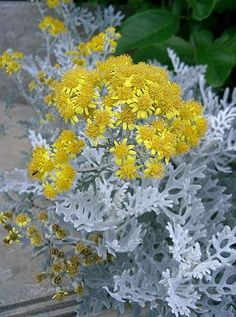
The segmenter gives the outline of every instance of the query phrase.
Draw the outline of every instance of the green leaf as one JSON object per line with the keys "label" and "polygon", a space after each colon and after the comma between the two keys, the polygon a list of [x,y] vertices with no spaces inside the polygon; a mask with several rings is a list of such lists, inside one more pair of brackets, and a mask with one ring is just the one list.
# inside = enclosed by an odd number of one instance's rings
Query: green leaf
{"label": "green leaf", "polygon": [[172,12],[177,15],[183,14],[181,13],[185,10],[184,9],[186,6],[185,0],[175,0],[172,5]]}
{"label": "green leaf", "polygon": [[138,49],[135,53],[133,57],[136,62],[138,61],[157,58],[156,59],[159,61],[164,64],[170,65],[170,60],[167,54],[167,48],[172,48],[180,57],[184,62],[191,64],[193,63],[193,49],[190,43],[177,36],[174,36],[162,43],[154,43],[150,46]]}
{"label": "green leaf", "polygon": [[199,21],[200,21],[206,18],[210,15],[213,10],[215,6],[215,0],[187,0],[189,4],[192,8],[193,14],[193,18]]}
{"label": "green leaf", "polygon": [[236,10],[236,1],[234,0],[216,0],[215,11],[220,12],[224,12],[228,10]]}
{"label": "green leaf", "polygon": [[228,50],[216,43],[210,44],[197,46],[194,57],[197,64],[204,64],[208,66],[207,68],[206,77],[209,83],[214,87],[220,87],[228,77],[230,74],[234,65],[234,56],[232,52]]}
{"label": "green leaf", "polygon": [[179,18],[171,12],[164,10],[149,10],[134,15],[128,18],[123,25],[120,32],[122,36],[118,44],[117,53],[119,54],[131,49],[133,49],[147,46],[153,43],[159,43],[164,41],[169,38],[173,35],[178,31],[179,23]]}
{"label": "green leaf", "polygon": [[236,27],[233,27],[227,30],[217,39],[215,41],[216,44],[220,45],[225,48],[232,51],[233,54],[234,52],[235,62],[236,64]]}
{"label": "green leaf", "polygon": [[205,29],[201,29],[198,27],[194,29],[192,33],[191,38],[193,41],[195,45],[209,44],[211,43],[213,39],[213,35],[210,31]]}

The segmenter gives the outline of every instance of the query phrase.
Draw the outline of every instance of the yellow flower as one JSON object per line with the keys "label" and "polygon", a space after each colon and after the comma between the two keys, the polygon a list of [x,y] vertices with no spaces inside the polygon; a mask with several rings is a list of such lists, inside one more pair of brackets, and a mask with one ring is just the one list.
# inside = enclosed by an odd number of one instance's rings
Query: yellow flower
{"label": "yellow flower", "polygon": [[128,145],[127,142],[128,141],[126,138],[120,143],[119,143],[116,141],[114,141],[114,148],[113,146],[110,150],[111,153],[114,153],[115,159],[116,164],[119,165],[123,162],[128,159],[132,159],[132,155],[135,155],[136,153],[137,152],[133,150],[134,146],[135,145]]}
{"label": "yellow flower", "polygon": [[114,123],[113,114],[111,110],[109,109],[98,109],[93,112],[94,119],[95,126],[96,125],[103,127],[108,127],[112,128],[114,127]]}
{"label": "yellow flower", "polygon": [[17,215],[15,219],[16,220],[16,224],[21,227],[23,227],[27,225],[27,224],[31,222],[31,218],[26,215],[28,214],[22,213],[21,213]]}
{"label": "yellow flower", "polygon": [[43,146],[36,146],[33,151],[32,156],[32,160],[29,165],[28,168],[29,175],[34,178],[36,178],[40,179],[44,178],[46,174],[52,171],[54,167],[54,163],[50,156],[50,153],[48,149],[47,149]]}
{"label": "yellow flower", "polygon": [[195,101],[191,100],[182,103],[182,106],[179,111],[180,117],[185,120],[190,120],[197,116],[198,116],[202,115],[202,107],[200,103],[199,103]]}
{"label": "yellow flower", "polygon": [[67,176],[60,173],[56,179],[55,183],[55,187],[56,191],[60,193],[63,192],[67,191],[71,188],[73,181],[73,179],[70,179],[66,177]]}
{"label": "yellow flower", "polygon": [[150,150],[152,155],[158,154],[160,158],[164,158],[168,161],[170,157],[174,155],[175,154],[176,140],[175,135],[170,132],[160,136],[158,135],[154,135],[151,139],[151,140],[146,142],[145,144],[148,149]]}
{"label": "yellow flower", "polygon": [[117,176],[122,179],[126,179],[131,180],[137,178],[139,175],[137,171],[138,171],[138,167],[135,164],[135,159],[132,158],[132,159],[129,158],[120,165],[120,169],[116,172],[116,176]]}
{"label": "yellow flower", "polygon": [[138,119],[145,119],[152,115],[154,112],[155,108],[153,104],[153,100],[150,97],[148,93],[142,93],[138,92],[136,96],[133,99],[133,103],[130,104],[130,107],[132,107],[132,112],[136,115]]}
{"label": "yellow flower", "polygon": [[68,152],[68,153],[71,157],[72,158],[74,157],[83,151],[85,144],[84,140],[80,139],[76,139],[78,140],[75,140],[71,142],[69,142],[66,148],[66,149]]}
{"label": "yellow flower", "polygon": [[30,237],[34,235],[34,234],[38,234],[38,230],[36,226],[32,225],[33,226],[29,226],[27,229],[27,233],[29,237],[30,235]]}
{"label": "yellow flower", "polygon": [[39,283],[43,281],[46,277],[46,273],[38,273],[35,277],[37,282]]}
{"label": "yellow flower", "polygon": [[164,172],[164,168],[163,164],[156,160],[157,159],[151,158],[145,163],[146,169],[145,167],[144,173],[145,177],[154,178],[159,178],[163,177]]}
{"label": "yellow flower", "polygon": [[5,218],[6,216],[8,220],[11,221],[13,220],[13,213],[10,209],[9,211],[5,212]]}
{"label": "yellow flower", "polygon": [[53,99],[53,95],[51,94],[47,95],[44,97],[44,103],[49,106],[52,104],[53,104],[54,100]]}
{"label": "yellow flower", "polygon": [[62,164],[67,162],[69,158],[67,151],[66,153],[64,149],[59,149],[55,151],[54,158],[55,162],[59,164]]}
{"label": "yellow flower", "polygon": [[42,245],[43,241],[42,237],[40,233],[38,233],[33,235],[32,235],[30,239],[31,241],[31,243],[32,245],[37,247]]}
{"label": "yellow flower", "polygon": [[72,181],[75,177],[76,175],[76,171],[73,167],[73,166],[69,164],[65,164],[60,172],[59,172],[61,176],[69,179]]}
{"label": "yellow flower", "polygon": [[61,226],[57,224],[53,224],[52,227],[53,232],[56,236],[57,238],[61,240],[67,237],[67,233],[66,232]]}
{"label": "yellow flower", "polygon": [[47,0],[47,4],[50,9],[52,9],[56,7],[60,4],[60,0]]}
{"label": "yellow flower", "polygon": [[[74,132],[75,131],[69,130],[63,130],[60,134],[60,135],[57,140],[57,141],[61,143],[59,143],[59,148],[61,145],[62,144],[76,140],[77,137],[76,136]],[[57,143],[55,141],[54,146],[55,147],[57,147]]]}
{"label": "yellow flower", "polygon": [[38,215],[37,217],[40,222],[47,222],[48,220],[48,213],[45,211],[41,211]]}
{"label": "yellow flower", "polygon": [[3,212],[0,212],[0,224],[1,224],[5,223],[8,219],[6,216]]}
{"label": "yellow flower", "polygon": [[137,126],[137,128],[136,139],[138,144],[145,143],[151,140],[155,134],[155,129],[151,126],[147,124],[145,125],[141,125]]}
{"label": "yellow flower", "polygon": [[207,129],[207,120],[205,118],[201,117],[195,119],[195,123],[199,138],[200,137],[201,137],[206,133]]}
{"label": "yellow flower", "polygon": [[54,100],[59,113],[67,123],[69,120],[72,124],[78,122],[79,117],[86,116],[90,116],[93,111],[96,107],[94,101],[97,97],[97,93],[95,89],[95,85],[97,81],[97,71],[89,71],[82,67],[76,67],[76,68],[66,73],[63,77],[60,83],[56,84],[54,90]]}
{"label": "yellow flower", "polygon": [[74,286],[74,291],[77,295],[82,296],[84,293],[84,286],[82,282],[77,284]]}
{"label": "yellow flower", "polygon": [[97,144],[99,138],[100,139],[104,139],[103,133],[105,132],[105,128],[102,126],[94,124],[89,118],[87,121],[87,125],[85,129],[85,132],[88,137],[92,140],[94,144]]}
{"label": "yellow flower", "polygon": [[121,111],[116,113],[115,115],[117,119],[116,124],[117,125],[122,125],[122,128],[125,130],[133,130],[135,127],[135,120],[136,118],[134,114],[130,108],[131,107],[125,106]]}
{"label": "yellow flower", "polygon": [[65,291],[61,289],[58,289],[55,294],[52,298],[53,299],[60,301],[64,299],[64,297],[68,295],[68,292]]}
{"label": "yellow flower", "polygon": [[15,228],[13,226],[13,229],[12,227],[10,231],[9,229],[8,235],[4,238],[3,242],[10,245],[16,242],[20,242],[21,235],[20,235],[19,231]]}
{"label": "yellow flower", "polygon": [[34,80],[31,80],[28,85],[28,89],[31,91],[33,91],[37,89],[38,85]]}
{"label": "yellow flower", "polygon": [[49,199],[53,199],[55,198],[57,194],[55,186],[55,184],[51,183],[52,184],[47,183],[43,185],[44,193],[45,197]]}

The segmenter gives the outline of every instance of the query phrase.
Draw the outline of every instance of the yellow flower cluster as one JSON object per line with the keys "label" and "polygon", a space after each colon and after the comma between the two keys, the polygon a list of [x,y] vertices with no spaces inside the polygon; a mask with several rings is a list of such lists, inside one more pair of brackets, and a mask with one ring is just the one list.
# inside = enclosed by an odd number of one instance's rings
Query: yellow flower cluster
{"label": "yellow flower cluster", "polygon": [[52,36],[57,36],[62,33],[66,33],[68,30],[64,23],[60,20],[51,16],[45,16],[41,22],[39,24],[39,28],[43,31],[45,31]]}
{"label": "yellow flower cluster", "polygon": [[17,72],[20,71],[21,67],[21,65],[19,61],[20,60],[24,57],[24,54],[20,52],[8,50],[4,52],[2,53],[4,54],[0,55],[0,69],[1,69],[5,70],[8,75],[12,75],[12,74]]}
{"label": "yellow flower cluster", "polygon": [[120,38],[120,34],[116,32],[115,28],[113,27],[109,27],[103,32],[99,33],[99,34],[94,36],[87,42],[83,42],[79,44],[76,48],[76,50],[70,51],[66,53],[73,56],[72,60],[74,64],[78,66],[82,66],[86,65],[86,57],[88,57],[98,53],[100,54],[106,52],[106,54],[112,54],[115,52],[117,44],[117,40]]}
{"label": "yellow flower cluster", "polygon": [[43,235],[41,231],[34,225],[29,225],[34,220],[30,217],[29,217],[27,213],[23,212],[18,213],[18,214],[13,217],[13,213],[11,212],[0,212],[0,224],[2,224],[4,228],[7,232],[7,234],[3,240],[5,244],[11,245],[14,243],[20,242],[26,238],[30,239],[30,241],[31,245],[36,246],[41,246],[43,242]]}
{"label": "yellow flower cluster", "polygon": [[53,9],[61,4],[68,4],[72,2],[72,0],[62,0],[64,1],[56,0],[47,0],[47,4],[50,9]]}
{"label": "yellow flower cluster", "polygon": [[50,199],[55,198],[57,194],[69,190],[73,183],[76,173],[73,167],[70,163],[70,160],[75,158],[78,154],[82,152],[85,142],[81,139],[77,138],[74,132],[69,130],[63,130],[57,140],[53,144],[51,148],[49,149],[43,146],[36,146],[33,151],[32,159],[28,167],[28,171],[30,176],[39,180],[42,182],[45,196]]}
{"label": "yellow flower cluster", "polygon": [[81,120],[85,122],[85,133],[94,144],[98,144],[109,149],[114,156],[115,161],[119,168],[116,175],[123,179],[133,179],[142,175],[146,177],[159,178],[163,176],[164,170],[164,164],[168,163],[171,157],[187,152],[190,148],[195,147],[207,129],[207,122],[203,116],[202,107],[198,102],[191,100],[182,100],[181,91],[179,84],[170,81],[166,70],[160,67],[143,63],[134,64],[129,56],[120,56],[118,57],[111,57],[105,61],[98,62],[95,70],[89,70],[83,67],[78,67],[69,71],[64,75],[59,83],[55,85],[54,100],[59,113],[65,121],[74,124]]}

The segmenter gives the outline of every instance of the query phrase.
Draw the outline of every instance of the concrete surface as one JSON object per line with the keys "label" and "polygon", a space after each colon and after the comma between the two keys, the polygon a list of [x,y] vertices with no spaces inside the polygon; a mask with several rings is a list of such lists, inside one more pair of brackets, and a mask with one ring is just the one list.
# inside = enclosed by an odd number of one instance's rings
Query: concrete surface
{"label": "concrete surface", "polygon": [[[19,1],[21,2],[3,1],[0,0],[0,55],[5,49],[11,48],[14,50],[21,51],[25,54],[39,53],[41,49],[42,37],[37,27],[40,20],[40,15],[36,4],[29,2]],[[23,100],[17,93],[16,87],[13,81],[9,78],[2,72],[0,72],[0,99],[4,100],[5,99],[10,97],[13,95],[17,97],[17,101],[23,102]]]}

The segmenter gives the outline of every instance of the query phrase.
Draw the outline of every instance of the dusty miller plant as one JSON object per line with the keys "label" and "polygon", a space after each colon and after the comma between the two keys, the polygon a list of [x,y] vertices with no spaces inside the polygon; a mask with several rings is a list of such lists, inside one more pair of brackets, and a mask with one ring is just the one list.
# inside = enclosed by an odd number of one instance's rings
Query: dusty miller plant
{"label": "dusty miller plant", "polygon": [[[35,224],[39,221],[37,217],[43,209],[48,211],[47,223],[42,228],[43,244],[34,246],[33,253],[43,255],[42,272],[46,272],[52,264],[51,248],[62,250],[66,247],[74,247],[82,244],[100,259],[81,266],[78,273],[60,283],[52,280],[57,289],[58,299],[73,287],[77,287],[78,299],[77,316],[95,316],[105,308],[112,308],[120,314],[124,314],[126,302],[130,304],[131,313],[136,316],[168,317],[177,316],[234,317],[236,313],[235,301],[236,289],[236,232],[233,201],[235,201],[235,178],[234,165],[236,154],[235,124],[236,120],[236,89],[231,94],[227,88],[220,98],[213,89],[206,84],[204,75],[206,70],[204,66],[186,66],[170,48],[168,53],[173,65],[170,78],[181,85],[183,99],[195,99],[202,103],[208,123],[208,130],[198,146],[186,154],[175,157],[168,164],[164,175],[160,180],[142,179],[127,181],[118,179],[109,167],[109,157],[103,148],[85,148],[82,154],[74,162],[74,167],[88,171],[79,175],[70,191],[58,196],[54,202],[44,199],[41,185],[28,177],[27,170],[16,170],[3,174],[0,191],[4,197],[4,210],[11,209],[16,216],[24,209]],[[84,9],[77,9],[70,4],[63,9],[64,20],[70,31],[56,38],[49,48],[49,52],[44,59],[40,57],[25,57],[21,68],[28,72],[37,83],[39,70],[44,72],[50,77],[57,79],[73,64],[67,53],[75,48],[76,43],[82,41],[77,26],[83,26],[85,35],[83,41],[88,41],[95,32],[103,31],[106,27],[119,25],[122,15],[114,13],[112,7],[94,14]],[[64,124],[53,121],[38,125],[36,129],[28,132],[33,147],[42,145],[46,147],[53,141]],[[40,121],[45,119],[45,108],[38,108],[49,88],[41,85],[31,95],[25,92],[22,83],[21,73],[17,73],[20,91],[38,113]],[[99,60],[105,59],[110,52],[89,56],[87,67],[92,67]],[[67,235],[63,237],[56,236],[51,227],[56,223],[67,231]],[[51,52],[61,67],[54,68],[51,63]],[[20,241],[26,246],[31,242],[23,236]],[[92,234],[97,237],[95,243],[91,238]]]}

